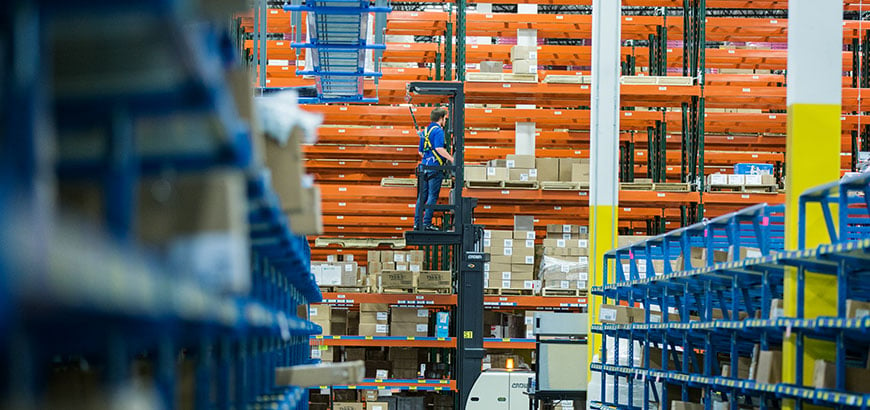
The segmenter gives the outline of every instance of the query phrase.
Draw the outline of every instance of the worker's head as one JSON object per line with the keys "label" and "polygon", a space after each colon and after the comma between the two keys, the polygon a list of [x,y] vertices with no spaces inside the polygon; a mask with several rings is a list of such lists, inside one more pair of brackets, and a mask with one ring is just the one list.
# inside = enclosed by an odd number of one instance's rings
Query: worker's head
{"label": "worker's head", "polygon": [[430,118],[431,122],[437,123],[443,127],[446,121],[447,114],[447,110],[439,107],[432,110],[430,114]]}

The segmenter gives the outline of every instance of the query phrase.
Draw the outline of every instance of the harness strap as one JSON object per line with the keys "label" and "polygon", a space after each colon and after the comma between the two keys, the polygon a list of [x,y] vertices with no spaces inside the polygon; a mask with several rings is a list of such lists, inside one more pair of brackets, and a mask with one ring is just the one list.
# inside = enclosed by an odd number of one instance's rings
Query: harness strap
{"label": "harness strap", "polygon": [[431,151],[438,162],[439,166],[443,166],[443,160],[438,153],[434,151],[433,147],[429,138],[431,131],[434,127],[430,127],[425,130],[424,136],[424,142],[423,146],[424,150],[424,153]]}

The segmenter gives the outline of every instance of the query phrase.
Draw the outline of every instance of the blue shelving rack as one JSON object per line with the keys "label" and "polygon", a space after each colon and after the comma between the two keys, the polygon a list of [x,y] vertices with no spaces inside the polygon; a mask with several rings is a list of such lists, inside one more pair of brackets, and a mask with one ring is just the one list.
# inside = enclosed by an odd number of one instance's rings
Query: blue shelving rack
{"label": "blue shelving rack", "polygon": [[[302,26],[301,12],[307,12],[307,31],[310,41],[302,42],[301,31],[297,29],[297,39],[290,46],[299,49],[306,49],[311,55],[312,67],[297,71],[297,75],[308,75],[315,76],[317,97],[299,100],[305,103],[336,103],[340,102],[377,103],[378,98],[364,98],[364,77],[374,77],[376,85],[381,74],[379,70],[381,54],[386,47],[384,43],[384,31],[386,27],[386,14],[391,11],[388,0],[294,0],[292,4],[284,5],[284,10],[292,12],[291,20],[297,28]],[[374,71],[366,73],[366,50],[374,50]],[[369,13],[374,13],[374,43],[368,43]]]}
{"label": "blue shelving rack", "polygon": [[[745,403],[765,408],[779,408],[782,399],[794,399],[799,405],[812,404],[843,408],[866,408],[870,403],[870,396],[845,390],[845,371],[847,358],[865,360],[870,340],[867,336],[870,317],[846,319],[845,299],[870,300],[865,284],[870,268],[870,215],[868,209],[870,173],[809,190],[801,196],[799,220],[801,250],[783,251],[783,207],[762,204],[649,239],[643,242],[608,252],[605,261],[606,267],[616,262],[615,277],[607,277],[603,286],[593,288],[593,292],[615,303],[643,304],[646,314],[644,322],[628,324],[597,324],[592,330],[606,338],[630,341],[627,345],[603,342],[599,362],[591,364],[592,371],[601,375],[601,392],[593,407],[603,409],[669,408],[671,400],[689,401],[692,390],[703,390],[705,409],[713,409],[713,397],[720,397],[731,410]],[[802,369],[804,339],[809,338],[836,341],[836,389],[806,387],[800,371],[795,384],[765,384],[736,377],[740,358],[749,358],[757,345],[762,351],[774,349],[781,345],[784,334],[795,334],[798,339],[796,368]],[[839,299],[837,317],[804,318],[805,271],[836,275]],[[788,268],[798,270],[797,317],[780,317],[769,319],[772,299],[783,297],[784,272]],[[831,242],[814,248],[804,248],[807,213],[822,212]],[[708,250],[704,266],[693,266],[687,261],[683,270],[674,269],[669,263],[678,254],[688,255],[690,247],[702,247]],[[714,263],[712,251],[730,249],[735,256],[739,247],[756,247],[762,254],[757,257]],[[665,312],[674,307],[679,315],[679,321],[671,321],[663,314],[661,323],[650,323],[650,308],[653,304]],[[722,377],[718,354],[727,355],[732,377]],[[660,367],[651,367],[651,348],[661,347]],[[635,347],[642,349],[642,364],[634,366]],[[626,347],[629,359],[627,363],[615,360]],[[627,399],[620,400],[619,387],[627,388]],[[637,267],[638,261],[647,265],[644,276]],[[714,319],[713,308],[721,310],[722,318]],[[639,392],[634,380],[643,384]],[[652,261],[666,261],[657,267]],[[630,382],[620,386],[619,378]]]}
{"label": "blue shelving rack", "polygon": [[[136,360],[149,362],[153,396],[135,397],[154,408],[175,409],[180,380],[191,377],[195,408],[308,408],[307,389],[274,386],[274,368],[309,362],[309,336],[322,332],[319,326],[297,316],[297,306],[322,300],[310,269],[308,240],[291,232],[288,220],[265,172],[252,163],[252,134],[240,113],[226,74],[237,64],[229,33],[217,11],[200,8],[207,4],[176,0],[115,2],[99,1],[12,1],[0,4],[0,49],[4,49],[0,94],[5,138],[0,139],[0,354],[0,400],[5,403],[40,409],[55,366],[81,362],[99,371],[97,390],[109,400],[131,400],[117,393],[130,387]],[[166,261],[138,244],[132,234],[139,180],[142,176],[230,169],[247,176],[246,197],[250,226],[250,293],[222,293],[167,269]],[[102,188],[102,224],[71,217],[55,207],[52,189],[72,181],[86,181]],[[191,376],[178,369],[181,355],[193,367]]]}

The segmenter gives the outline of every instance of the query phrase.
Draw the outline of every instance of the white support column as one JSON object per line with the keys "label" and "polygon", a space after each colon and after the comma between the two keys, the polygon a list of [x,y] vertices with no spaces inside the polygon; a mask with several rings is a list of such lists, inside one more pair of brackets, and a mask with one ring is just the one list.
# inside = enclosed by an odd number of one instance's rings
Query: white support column
{"label": "white support column", "polygon": [[[590,286],[599,286],[603,284],[603,254],[616,246],[618,219],[618,159],[620,100],[619,87],[621,32],[621,0],[593,0],[592,25],[592,76],[590,148],[590,225],[591,241]],[[591,325],[597,322],[601,298],[590,294],[588,299],[589,325],[589,364],[599,351],[602,341],[600,335],[591,333]]]}
{"label": "white support column", "polygon": [[[787,75],[788,79],[787,98],[788,119],[786,155],[786,249],[797,249],[799,195],[807,189],[836,180],[840,177],[843,25],[843,3],[839,1],[789,0]],[[783,382],[796,383],[796,375],[802,374],[802,385],[812,385],[814,362],[818,359],[835,361],[834,345],[830,342],[807,338],[804,342],[803,368],[797,368],[796,336],[792,335],[783,340]],[[804,318],[814,318],[818,316],[836,316],[837,288],[836,277],[806,272],[804,310]],[[784,281],[784,316],[795,317],[797,310],[797,271],[792,268],[786,269]],[[827,239],[824,220],[820,213],[807,214],[807,247],[814,247]],[[783,407],[788,409],[796,408],[793,400],[783,400]]]}

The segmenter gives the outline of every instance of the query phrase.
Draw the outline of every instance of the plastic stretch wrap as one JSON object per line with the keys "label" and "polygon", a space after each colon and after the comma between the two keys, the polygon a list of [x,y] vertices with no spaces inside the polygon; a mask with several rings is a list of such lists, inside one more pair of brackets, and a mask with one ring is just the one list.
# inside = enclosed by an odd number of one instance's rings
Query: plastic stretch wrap
{"label": "plastic stretch wrap", "polygon": [[550,281],[560,281],[564,280],[571,281],[587,281],[588,275],[588,258],[584,256],[579,256],[573,257],[567,256],[561,257],[547,256],[543,256],[540,263],[539,279]]}

